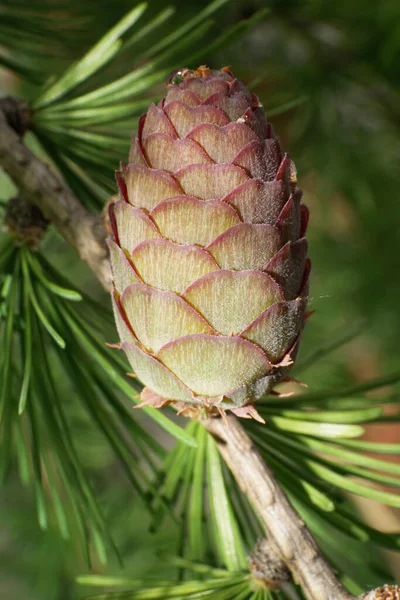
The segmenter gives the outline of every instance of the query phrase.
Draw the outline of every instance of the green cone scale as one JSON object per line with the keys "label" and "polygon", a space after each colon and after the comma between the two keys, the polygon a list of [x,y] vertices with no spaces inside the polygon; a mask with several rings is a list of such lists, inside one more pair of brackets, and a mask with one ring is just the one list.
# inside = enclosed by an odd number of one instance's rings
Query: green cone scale
{"label": "green cone scale", "polygon": [[183,412],[191,407],[206,408],[211,413],[228,409],[241,416],[256,416],[253,403],[283,378],[294,361],[305,317],[310,265],[304,236],[308,219],[308,212],[296,187],[295,168],[288,156],[282,152],[257,98],[226,69],[215,72],[201,66],[197,71],[183,70],[170,79],[165,98],[157,105],[152,105],[140,121],[138,135],[133,140],[128,164],[116,173],[121,198],[109,207],[114,240],[109,240],[114,284],[114,308],[121,344],[136,375],[146,386],[142,393],[143,402],[159,406],[174,401]]}

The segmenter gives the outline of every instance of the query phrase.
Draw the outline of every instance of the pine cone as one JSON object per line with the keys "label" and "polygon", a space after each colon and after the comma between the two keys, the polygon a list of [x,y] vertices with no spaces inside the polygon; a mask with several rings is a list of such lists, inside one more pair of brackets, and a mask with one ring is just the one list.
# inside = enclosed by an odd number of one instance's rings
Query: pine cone
{"label": "pine cone", "polygon": [[287,154],[283,154],[257,98],[225,68],[219,72],[200,67],[197,71],[183,70],[170,79],[165,97],[157,106],[152,104],[140,121],[138,136],[133,139],[128,166],[122,165],[117,177],[121,199],[110,206],[110,217],[115,241],[109,241],[114,281],[114,308],[121,344],[138,378],[147,386],[142,393],[143,401],[158,406],[172,401],[184,408],[193,405],[207,408],[209,413],[229,409],[241,416],[254,416],[253,403],[282,379],[295,357],[304,320],[310,267],[304,235],[308,219],[307,207],[300,205],[302,193],[296,189],[295,169]]}

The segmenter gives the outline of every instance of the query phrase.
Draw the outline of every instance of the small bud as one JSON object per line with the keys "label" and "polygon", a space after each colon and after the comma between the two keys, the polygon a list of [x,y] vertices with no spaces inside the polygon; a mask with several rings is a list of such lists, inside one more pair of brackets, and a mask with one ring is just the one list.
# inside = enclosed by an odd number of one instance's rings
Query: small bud
{"label": "small bud", "polygon": [[400,586],[394,585],[390,585],[386,584],[378,588],[361,596],[360,595],[360,600],[400,600]]}
{"label": "small bud", "polygon": [[33,249],[37,249],[48,227],[48,222],[43,215],[39,208],[29,203],[23,197],[17,196],[10,199],[6,207],[4,218],[4,223],[9,232],[15,235],[17,239],[20,243],[28,243]]}
{"label": "small bud", "polygon": [[4,116],[7,123],[21,138],[31,126],[32,111],[26,102],[20,99],[9,97],[5,97],[0,100],[0,109]]}
{"label": "small bud", "polygon": [[289,571],[282,559],[277,554],[272,544],[266,539],[262,537],[257,543],[253,551],[249,557],[249,565],[251,573],[256,581],[266,587],[275,589],[280,588],[283,583],[289,581],[290,577]]}

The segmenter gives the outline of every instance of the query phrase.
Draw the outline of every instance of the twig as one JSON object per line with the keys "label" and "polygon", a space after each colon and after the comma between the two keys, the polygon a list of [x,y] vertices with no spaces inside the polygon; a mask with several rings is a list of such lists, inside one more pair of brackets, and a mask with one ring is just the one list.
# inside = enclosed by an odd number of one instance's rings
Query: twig
{"label": "twig", "polygon": [[323,557],[305,524],[292,507],[276,480],[274,475],[257,450],[237,418],[232,415],[228,417],[227,422],[215,418],[204,421],[204,425],[214,437],[222,456],[234,475],[240,487],[249,499],[269,534],[269,538],[274,544],[277,553],[284,561],[292,573],[295,582],[301,586],[306,596],[311,600],[349,600],[353,598],[343,587],[329,565]]}
{"label": "twig", "polygon": [[61,234],[77,251],[82,260],[86,261],[105,289],[111,290],[111,275],[107,249],[105,243],[106,234],[101,218],[88,212],[50,167],[37,158],[23,143],[16,126],[18,113],[17,108],[18,101],[14,101],[14,110],[9,109],[12,104],[12,99],[0,102],[0,164],[19,188],[21,194],[40,209],[45,217],[55,225]]}

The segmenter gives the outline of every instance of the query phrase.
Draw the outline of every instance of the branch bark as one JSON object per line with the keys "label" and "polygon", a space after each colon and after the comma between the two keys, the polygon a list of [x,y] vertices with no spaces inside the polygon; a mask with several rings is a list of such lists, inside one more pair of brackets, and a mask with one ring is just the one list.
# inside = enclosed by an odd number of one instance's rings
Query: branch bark
{"label": "branch bark", "polygon": [[0,165],[15,183],[23,196],[38,207],[46,218],[54,224],[60,233],[77,251],[82,260],[86,261],[106,290],[111,290],[111,274],[107,248],[105,244],[106,233],[100,216],[89,214],[72,192],[65,185],[49,166],[40,160],[23,144],[22,139],[15,127],[17,110],[10,110],[11,99],[7,99],[0,104]]}
{"label": "branch bark", "polygon": [[[226,422],[219,418],[209,419],[203,423],[216,440],[221,454],[244,492],[248,497],[269,534],[278,554],[287,565],[296,581],[310,600],[349,600],[353,597],[343,587],[329,565],[322,556],[308,529],[290,504],[271,471],[258,452],[236,417],[231,415]],[[111,289],[111,276],[108,252],[105,243],[106,233],[100,217],[89,214],[74,195],[47,165],[42,162],[22,144],[21,133],[15,126],[15,113],[12,118],[0,101],[0,164],[11,177],[23,195],[41,209],[45,217],[54,224],[65,239],[76,248],[81,258],[86,261],[106,290]]]}
{"label": "branch bark", "polygon": [[301,586],[306,596],[311,600],[348,600],[355,598],[346,591],[320,552],[311,534],[302,520],[293,508],[276,480],[274,475],[259,453],[237,418],[232,415],[225,421],[220,418],[214,418],[204,421],[205,426],[215,439],[220,452],[242,490],[247,496],[265,527],[278,555],[286,564],[292,573],[295,582]]}

